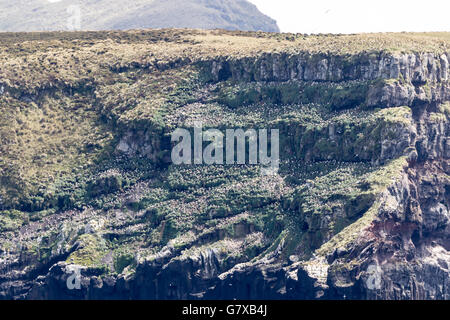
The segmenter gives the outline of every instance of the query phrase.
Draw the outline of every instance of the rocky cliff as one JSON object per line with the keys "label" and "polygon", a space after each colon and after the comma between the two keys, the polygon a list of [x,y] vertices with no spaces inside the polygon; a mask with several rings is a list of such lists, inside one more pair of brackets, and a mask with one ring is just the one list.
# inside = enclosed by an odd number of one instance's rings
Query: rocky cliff
{"label": "rocky cliff", "polygon": [[[0,298],[9,299],[449,299],[450,231],[450,139],[449,34],[388,34],[320,36],[213,31],[161,30],[155,31],[19,34],[0,35],[0,138]],[[192,129],[195,121],[202,121],[204,128],[260,128],[279,129],[281,165],[277,175],[261,175],[259,165],[174,165],[170,160],[171,134],[175,128]]]}

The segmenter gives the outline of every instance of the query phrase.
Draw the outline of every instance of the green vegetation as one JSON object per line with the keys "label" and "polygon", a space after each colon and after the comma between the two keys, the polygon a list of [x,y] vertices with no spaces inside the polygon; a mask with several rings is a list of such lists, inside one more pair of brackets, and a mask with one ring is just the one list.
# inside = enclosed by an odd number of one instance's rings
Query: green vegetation
{"label": "green vegetation", "polygon": [[73,253],[67,258],[67,262],[84,266],[97,266],[101,264],[101,260],[106,253],[106,245],[104,240],[95,235],[89,234],[85,234],[80,236],[77,240],[78,245],[79,249]]}
{"label": "green vegetation", "polygon": [[[19,237],[30,256],[45,264],[59,259],[109,272],[132,274],[141,259],[153,257],[162,250],[168,250],[175,258],[211,248],[220,252],[220,262],[225,271],[238,263],[251,261],[279,249],[283,260],[295,255],[308,260],[315,252],[327,256],[334,248],[347,246],[376,216],[384,191],[404,169],[408,152],[416,147],[411,145],[413,113],[408,106],[374,109],[367,106],[367,95],[371,88],[392,83],[403,85],[404,79],[387,79],[371,81],[287,81],[275,83],[247,79],[239,82],[229,78],[214,82],[204,73],[211,60],[254,58],[266,53],[300,54],[306,58],[320,61],[325,54],[331,55],[346,67],[395,51],[416,52],[426,50],[442,52],[448,48],[448,34],[389,34],[322,36],[187,30],[155,30],[149,31],[70,33],[0,34],[0,139],[0,246],[11,248],[11,238]],[[200,119],[205,128],[267,128],[280,129],[281,167],[278,175],[264,177],[258,165],[176,166],[170,163],[170,132],[179,127],[190,129]],[[436,121],[447,121],[449,105],[445,102],[429,116]]]}
{"label": "green vegetation", "polygon": [[220,88],[216,101],[233,109],[240,107],[257,104],[268,103],[278,105],[284,105],[316,103],[327,105],[332,110],[339,110],[351,108],[364,104],[366,99],[368,89],[371,82],[349,82],[344,84],[324,83],[318,83],[292,81],[283,83],[275,83],[267,85],[263,85],[260,83],[254,83],[234,85],[229,84]]}
{"label": "green vegetation", "polygon": [[123,272],[125,268],[130,267],[135,267],[136,265],[135,257],[134,257],[133,253],[125,251],[121,252],[122,251],[118,250],[115,257],[114,262],[114,267],[115,271],[119,274]]}
{"label": "green vegetation", "polygon": [[6,211],[0,211],[0,232],[12,231],[17,229],[23,225],[29,222],[30,219],[27,213],[15,210],[10,210]]}

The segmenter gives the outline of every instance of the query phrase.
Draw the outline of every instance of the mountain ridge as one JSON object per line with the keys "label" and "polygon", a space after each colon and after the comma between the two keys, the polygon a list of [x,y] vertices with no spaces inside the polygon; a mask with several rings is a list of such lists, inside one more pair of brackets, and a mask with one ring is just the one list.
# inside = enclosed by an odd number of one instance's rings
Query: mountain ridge
{"label": "mountain ridge", "polygon": [[0,3],[0,31],[11,31],[15,32],[28,31],[48,31],[69,30],[68,21],[76,11],[77,5],[80,10],[80,24],[81,30],[101,30],[124,29],[153,28],[188,28],[278,32],[279,30],[275,20],[261,13],[256,6],[245,0],[227,0],[223,1],[211,0],[137,0],[124,2],[115,0],[82,0],[75,3],[69,0],[64,0],[55,3],[51,3],[45,0],[33,0],[31,1],[16,1],[12,3]]}

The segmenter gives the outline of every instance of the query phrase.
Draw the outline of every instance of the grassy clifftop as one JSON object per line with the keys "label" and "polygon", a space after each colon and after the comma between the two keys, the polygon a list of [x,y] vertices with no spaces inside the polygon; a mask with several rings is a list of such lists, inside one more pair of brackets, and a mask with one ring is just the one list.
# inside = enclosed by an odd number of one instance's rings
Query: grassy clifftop
{"label": "grassy clifftop", "polygon": [[293,54],[300,52],[315,54],[341,55],[376,54],[383,52],[416,52],[447,53],[450,45],[450,33],[378,34],[328,36],[307,36],[290,34],[251,33],[219,31],[171,30],[167,29],[154,31],[104,32],[66,33],[62,32],[50,33],[4,33],[0,35],[1,82],[11,87],[23,90],[33,90],[43,87],[65,86],[69,87],[114,81],[117,71],[135,68],[165,68],[172,65],[195,62],[220,57],[236,58],[243,57],[253,57],[266,53],[275,52]]}

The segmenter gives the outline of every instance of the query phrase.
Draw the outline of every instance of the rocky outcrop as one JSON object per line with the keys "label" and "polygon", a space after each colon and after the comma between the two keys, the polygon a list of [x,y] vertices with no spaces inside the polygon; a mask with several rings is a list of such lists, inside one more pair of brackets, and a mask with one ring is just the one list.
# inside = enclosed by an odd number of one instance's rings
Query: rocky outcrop
{"label": "rocky outcrop", "polygon": [[231,78],[236,81],[286,81],[295,79],[306,81],[338,81],[361,80],[392,79],[402,78],[406,81],[416,85],[424,84],[428,81],[437,82],[444,82],[449,80],[449,63],[450,57],[449,53],[438,55],[429,53],[415,54],[390,54],[386,53],[376,54],[363,53],[355,56],[331,56],[323,54],[299,53],[301,54],[269,53],[257,58],[236,58],[210,61],[205,64],[210,73],[211,78],[216,81]]}

